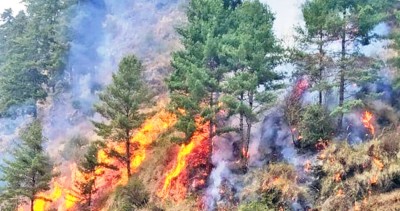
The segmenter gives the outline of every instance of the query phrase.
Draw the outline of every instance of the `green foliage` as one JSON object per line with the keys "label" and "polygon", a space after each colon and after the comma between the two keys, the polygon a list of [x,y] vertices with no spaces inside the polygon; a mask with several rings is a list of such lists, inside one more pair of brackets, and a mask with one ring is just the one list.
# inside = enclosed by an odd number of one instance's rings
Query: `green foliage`
{"label": "green foliage", "polygon": [[55,80],[59,78],[65,65],[66,53],[68,49],[65,17],[69,15],[68,8],[72,2],[67,1],[39,0],[35,1],[31,0],[24,0],[27,8],[26,12],[21,12],[13,18],[12,10],[6,10],[2,15],[1,19],[3,22],[0,26],[0,65],[1,84],[0,89],[1,96],[0,99],[0,112],[4,113],[12,106],[28,103],[35,106],[36,101],[45,99],[47,92],[45,84],[51,87],[55,86]]}
{"label": "green foliage", "polygon": [[328,111],[323,107],[319,105],[313,105],[306,107],[300,121],[299,126],[299,130],[301,134],[302,138],[298,143],[301,149],[314,149],[317,142],[321,140],[330,140],[334,132],[333,122],[329,115]]}
{"label": "green foliage", "polygon": [[[237,114],[240,116],[239,131],[244,149],[247,155],[248,145],[253,124],[258,121],[257,117],[259,113],[265,110],[275,99],[271,91],[280,88],[278,81],[283,77],[279,74],[274,72],[274,68],[280,63],[282,50],[273,33],[272,28],[274,18],[268,7],[257,1],[252,2],[246,1],[233,11],[231,17],[232,23],[235,27],[222,37],[224,44],[221,52],[226,60],[224,64],[231,72],[233,77],[227,77],[223,84],[223,90],[225,95],[223,99],[224,104],[230,115]],[[246,122],[246,132],[245,129],[244,122]]]}
{"label": "green foliage", "polygon": [[364,104],[362,100],[350,100],[348,101],[347,101],[341,106],[336,107],[330,114],[332,116],[336,116],[340,114],[344,114],[348,113],[353,110],[357,108],[364,107]]}
{"label": "green foliage", "polygon": [[267,207],[264,203],[260,202],[258,202],[254,201],[246,204],[242,204],[239,206],[239,210],[242,211],[270,211],[274,210]]}
{"label": "green foliage", "polygon": [[92,203],[92,195],[97,192],[95,185],[97,177],[96,172],[97,168],[101,165],[98,160],[98,152],[101,146],[98,142],[94,142],[89,145],[86,153],[79,163],[78,168],[79,172],[83,175],[83,181],[76,181],[74,185],[77,187],[78,191],[79,198],[81,199],[80,204],[83,207],[81,208],[90,210]]}
{"label": "green foliage", "polygon": [[45,154],[43,144],[45,139],[42,135],[42,127],[40,122],[36,120],[32,123],[20,133],[21,143],[11,152],[12,158],[11,160],[4,160],[5,164],[0,167],[2,174],[0,178],[1,181],[5,182],[5,186],[1,189],[0,196],[0,202],[15,202],[15,200],[20,200],[19,203],[25,203],[30,202],[32,205],[38,193],[46,191],[50,189],[50,180],[56,175],[52,173],[53,169],[53,165],[49,156]]}
{"label": "green foliage", "polygon": [[136,129],[140,127],[148,115],[140,111],[142,111],[150,105],[151,96],[148,88],[143,79],[143,68],[141,62],[134,56],[126,56],[120,63],[118,72],[112,75],[112,82],[103,92],[99,94],[100,101],[101,102],[95,105],[95,109],[101,116],[107,120],[106,122],[92,122],[96,128],[96,133],[108,141],[125,143],[126,151],[122,154],[111,149],[110,155],[115,157],[126,164],[127,175],[131,176],[130,168],[130,164],[133,146],[130,145],[130,139]]}
{"label": "green foliage", "polygon": [[147,192],[145,187],[141,181],[135,178],[134,178],[130,180],[126,186],[120,186],[116,188],[114,201],[110,209],[110,211],[133,211],[145,207],[149,200],[149,193]]}
{"label": "green foliage", "polygon": [[[178,116],[178,122],[175,128],[184,135],[175,139],[180,143],[187,141],[192,135],[196,128],[195,122],[196,118],[202,117],[204,121],[209,121],[212,127],[216,121],[216,115],[219,109],[218,104],[218,99],[221,88],[220,84],[223,79],[223,75],[226,71],[221,65],[223,58],[221,54],[221,36],[227,33],[230,26],[228,17],[233,7],[224,7],[224,2],[221,0],[201,0],[194,0],[189,3],[187,12],[188,22],[189,23],[177,30],[182,37],[181,41],[186,49],[177,52],[173,55],[172,64],[174,70],[167,82],[171,95],[170,109]],[[210,130],[209,136],[213,137],[214,131]]]}

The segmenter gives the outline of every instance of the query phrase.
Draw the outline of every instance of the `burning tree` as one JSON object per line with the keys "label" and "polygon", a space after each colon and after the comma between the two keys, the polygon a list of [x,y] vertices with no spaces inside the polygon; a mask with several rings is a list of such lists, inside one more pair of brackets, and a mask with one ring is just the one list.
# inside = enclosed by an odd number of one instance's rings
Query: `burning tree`
{"label": "burning tree", "polygon": [[132,173],[131,170],[131,160],[134,147],[137,147],[131,145],[131,138],[133,134],[143,123],[147,115],[141,111],[148,106],[150,97],[149,90],[142,79],[143,69],[141,62],[134,56],[128,56],[123,58],[119,66],[119,70],[115,75],[113,73],[112,82],[99,96],[101,102],[95,106],[95,110],[108,121],[104,122],[94,122],[98,135],[111,142],[123,142],[125,145],[123,150],[110,149],[109,156],[117,158],[120,161],[125,165],[127,176],[130,177]]}
{"label": "burning tree", "polygon": [[12,160],[5,160],[5,164],[0,169],[3,174],[0,180],[5,182],[5,186],[0,193],[0,207],[1,209],[1,204],[10,202],[19,204],[30,203],[30,211],[37,210],[36,205],[40,205],[35,203],[38,200],[52,200],[45,198],[39,198],[39,194],[50,189],[50,183],[55,174],[53,174],[53,165],[48,155],[46,155],[43,145],[45,139],[42,134],[42,127],[40,122],[37,119],[21,132],[20,137],[22,141],[11,154],[13,156]]}
{"label": "burning tree", "polygon": [[97,192],[96,183],[97,178],[103,173],[101,167],[110,168],[116,170],[118,170],[114,167],[106,164],[101,163],[98,158],[98,154],[101,147],[101,143],[95,142],[90,144],[86,153],[81,161],[78,166],[78,172],[77,172],[80,176],[75,182],[75,186],[78,190],[78,197],[83,208],[88,210],[92,210],[93,195]]}

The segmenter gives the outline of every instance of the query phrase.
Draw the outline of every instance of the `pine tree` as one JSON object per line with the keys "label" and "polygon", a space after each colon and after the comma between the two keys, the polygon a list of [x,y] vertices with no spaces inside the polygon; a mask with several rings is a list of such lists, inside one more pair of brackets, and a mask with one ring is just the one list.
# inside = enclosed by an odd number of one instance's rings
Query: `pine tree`
{"label": "pine tree", "polygon": [[226,64],[229,70],[232,70],[233,76],[226,80],[224,84],[226,94],[223,98],[225,103],[229,109],[231,114],[239,114],[239,128],[238,128],[242,143],[242,153],[244,157],[247,157],[253,124],[258,121],[257,118],[258,114],[266,109],[274,101],[274,97],[270,91],[280,87],[279,81],[283,77],[274,71],[274,69],[280,61],[282,53],[282,49],[279,44],[273,33],[272,28],[274,18],[268,7],[257,1],[246,1],[234,11],[233,21],[236,28],[224,36],[224,55],[226,59]]}
{"label": "pine tree", "polygon": [[297,37],[298,49],[295,50],[293,56],[293,61],[299,67],[298,75],[305,75],[309,76],[311,82],[314,90],[318,91],[318,102],[321,106],[323,102],[323,92],[331,88],[332,84],[329,82],[329,78],[333,76],[332,71],[328,71],[332,64],[332,59],[328,53],[327,53],[329,45],[332,44],[333,39],[331,35],[331,29],[329,26],[332,17],[329,13],[325,0],[314,0],[312,1],[307,1],[302,8],[302,12],[305,23],[304,27],[297,28]]}
{"label": "pine tree", "polygon": [[92,196],[97,192],[96,185],[96,180],[98,176],[96,171],[102,164],[98,160],[98,152],[101,147],[99,143],[93,142],[95,143],[90,144],[86,153],[83,158],[80,162],[78,168],[79,172],[82,176],[83,181],[76,181],[75,186],[78,190],[78,195],[81,200],[81,204],[83,209],[87,210],[91,210],[92,202]]}
{"label": "pine tree", "polygon": [[11,17],[5,13],[3,15],[8,21],[2,25],[0,33],[6,36],[5,42],[0,46],[2,47],[1,51],[6,53],[2,59],[3,63],[1,64],[0,69],[2,76],[0,79],[0,90],[1,94],[0,101],[0,110],[2,113],[6,112],[9,108],[15,105],[28,104],[35,105],[36,100],[43,99],[47,96],[42,86],[46,80],[46,76],[42,75],[39,70],[31,65],[32,61],[30,58],[32,53],[27,50],[31,44],[27,41],[26,37],[29,32],[27,26],[29,24],[29,20],[27,16],[24,12],[20,12],[15,18]]}
{"label": "pine tree", "polygon": [[[332,18],[328,25],[331,29],[331,35],[337,41],[341,43],[341,48],[340,52],[337,52],[338,57],[339,69],[338,77],[339,83],[339,105],[337,111],[338,111],[347,106],[345,104],[345,96],[346,82],[351,81],[359,82],[362,80],[368,80],[375,77],[367,76],[372,73],[371,69],[371,62],[367,62],[365,61],[371,58],[367,58],[359,52],[357,48],[349,47],[351,44],[362,45],[366,45],[370,44],[371,40],[374,36],[371,32],[375,26],[383,20],[386,16],[384,9],[386,8],[388,1],[384,0],[355,0],[351,1],[341,0],[328,0],[326,3],[326,10]],[[342,129],[343,112],[335,112],[339,113],[338,126],[338,130]]]}
{"label": "pine tree", "polygon": [[14,106],[28,105],[34,107],[36,116],[36,105],[37,101],[46,99],[48,87],[54,87],[56,79],[59,79],[66,62],[66,53],[68,49],[66,28],[67,28],[66,16],[69,15],[67,9],[73,1],[47,0],[25,0],[26,8],[26,12],[20,12],[16,17],[12,17],[12,11],[8,10],[3,13],[2,18],[3,22],[0,26],[0,32],[2,44],[0,44],[0,70],[1,76],[0,80],[0,112],[5,113]]}
{"label": "pine tree", "polygon": [[218,106],[221,93],[221,85],[226,69],[221,66],[222,59],[220,54],[221,44],[221,36],[226,33],[230,27],[228,17],[233,9],[231,6],[225,7],[223,0],[208,0],[206,1],[194,0],[189,3],[187,12],[188,24],[178,30],[182,38],[185,49],[174,54],[172,64],[174,71],[168,80],[168,86],[171,93],[171,111],[174,111],[178,117],[178,121],[176,125],[177,130],[183,133],[183,136],[178,139],[180,143],[187,141],[192,135],[196,129],[196,118],[202,118],[204,122],[209,122],[209,142],[218,131],[215,131],[216,121],[220,107]]}
{"label": "pine tree", "polygon": [[33,211],[34,204],[37,197],[38,193],[44,192],[50,189],[50,182],[55,174],[53,174],[53,165],[49,157],[45,152],[43,145],[45,139],[42,134],[42,127],[40,122],[36,120],[20,133],[20,137],[22,141],[11,153],[12,159],[3,161],[5,164],[0,167],[0,171],[4,174],[0,177],[0,181],[5,182],[5,186],[1,189],[0,196],[0,204],[12,201],[18,201],[19,204],[24,203],[30,203],[30,210]]}
{"label": "pine tree", "polygon": [[150,98],[149,90],[142,77],[143,75],[143,68],[141,62],[134,56],[128,56],[123,58],[119,65],[119,69],[117,73],[113,74],[112,79],[112,83],[99,95],[100,103],[95,106],[95,110],[105,118],[106,122],[93,122],[98,135],[103,137],[106,141],[115,142],[122,142],[125,146],[125,152],[118,152],[113,149],[109,155],[118,158],[125,166],[127,175],[130,177],[132,173],[131,170],[131,158],[134,146],[132,146],[130,140],[135,130],[139,128],[147,117],[147,115],[140,111],[149,106]]}

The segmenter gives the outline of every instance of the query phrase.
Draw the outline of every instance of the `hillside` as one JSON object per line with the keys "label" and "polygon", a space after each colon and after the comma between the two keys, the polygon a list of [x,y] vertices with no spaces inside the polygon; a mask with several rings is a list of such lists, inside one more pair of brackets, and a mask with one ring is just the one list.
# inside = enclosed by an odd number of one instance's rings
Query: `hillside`
{"label": "hillside", "polygon": [[347,1],[325,0],[297,0],[292,2],[233,0],[26,0],[19,4],[0,3],[0,7],[25,8],[18,13],[6,8],[0,19],[0,210],[37,211],[114,211],[149,210],[153,211],[222,210],[258,211],[269,210],[400,210],[400,166],[399,95],[400,3],[395,0],[361,0]]}

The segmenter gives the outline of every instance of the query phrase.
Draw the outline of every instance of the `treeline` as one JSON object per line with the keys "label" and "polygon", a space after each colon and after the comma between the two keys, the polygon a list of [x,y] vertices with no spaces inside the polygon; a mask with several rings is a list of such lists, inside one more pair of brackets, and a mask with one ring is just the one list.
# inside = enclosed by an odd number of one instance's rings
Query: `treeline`
{"label": "treeline", "polygon": [[67,61],[68,42],[69,38],[68,25],[71,15],[71,6],[75,4],[76,0],[59,1],[47,0],[25,0],[26,11],[22,11],[15,15],[11,9],[6,10],[1,14],[0,37],[0,111],[3,116],[7,115],[14,114],[18,108],[24,107],[23,111],[27,109],[36,116],[36,103],[41,100],[45,99],[49,92],[52,92],[57,81],[60,80]]}

